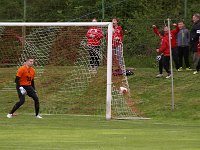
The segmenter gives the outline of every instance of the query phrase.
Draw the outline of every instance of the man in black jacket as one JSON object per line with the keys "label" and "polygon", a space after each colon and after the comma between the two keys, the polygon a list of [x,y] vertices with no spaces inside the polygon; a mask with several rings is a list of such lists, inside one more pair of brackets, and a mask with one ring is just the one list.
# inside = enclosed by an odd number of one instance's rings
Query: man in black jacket
{"label": "man in black jacket", "polygon": [[193,14],[192,18],[193,24],[192,28],[190,32],[190,43],[192,55],[192,58],[194,63],[194,67],[196,68],[199,58],[197,53],[197,49],[198,39],[200,35],[200,14],[198,13],[194,13],[196,14]]}

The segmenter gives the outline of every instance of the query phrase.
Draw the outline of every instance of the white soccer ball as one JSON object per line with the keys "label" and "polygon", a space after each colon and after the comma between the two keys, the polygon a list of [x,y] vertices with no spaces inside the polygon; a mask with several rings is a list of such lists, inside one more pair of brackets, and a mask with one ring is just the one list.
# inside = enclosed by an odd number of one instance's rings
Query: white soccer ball
{"label": "white soccer ball", "polygon": [[124,87],[120,87],[119,92],[120,93],[122,94],[128,92],[128,89]]}

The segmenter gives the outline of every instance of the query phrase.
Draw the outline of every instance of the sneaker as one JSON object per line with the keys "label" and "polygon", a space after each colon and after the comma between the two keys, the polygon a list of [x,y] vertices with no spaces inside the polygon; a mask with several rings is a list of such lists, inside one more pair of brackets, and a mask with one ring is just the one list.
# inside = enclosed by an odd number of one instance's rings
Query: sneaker
{"label": "sneaker", "polygon": [[156,75],[156,78],[160,78],[163,77],[163,74],[160,74]]}
{"label": "sneaker", "polygon": [[12,118],[12,114],[7,114],[7,118]]}
{"label": "sneaker", "polygon": [[168,76],[166,76],[166,80],[167,79],[171,78],[171,74],[168,74]]}
{"label": "sneaker", "polygon": [[198,73],[198,71],[194,71],[193,73],[194,75]]}
{"label": "sneaker", "polygon": [[193,70],[189,67],[185,69],[187,70],[185,71],[191,71]]}
{"label": "sneaker", "polygon": [[183,71],[183,68],[181,67],[176,71],[180,72]]}
{"label": "sneaker", "polygon": [[41,119],[43,118],[39,115],[37,115],[36,118]]}

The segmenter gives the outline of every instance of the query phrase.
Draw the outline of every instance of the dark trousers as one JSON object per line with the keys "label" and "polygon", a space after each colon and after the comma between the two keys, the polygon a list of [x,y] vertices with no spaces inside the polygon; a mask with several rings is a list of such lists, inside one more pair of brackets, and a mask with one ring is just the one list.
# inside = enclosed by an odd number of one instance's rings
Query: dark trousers
{"label": "dark trousers", "polygon": [[161,55],[161,58],[158,63],[159,65],[159,74],[163,74],[163,57],[165,56]]}
{"label": "dark trousers", "polygon": [[[28,96],[32,98],[34,100],[35,108],[35,112],[36,116],[38,115],[39,111],[39,100],[37,95],[35,91],[32,86],[23,86],[26,91]],[[19,99],[19,100],[14,106],[10,113],[11,114],[12,114],[19,108],[24,104],[25,100],[25,95],[22,95],[18,87],[17,86],[17,91]]]}
{"label": "dark trousers", "polygon": [[179,61],[178,48],[176,47],[174,48],[172,48],[172,56],[175,66],[176,69],[179,69]]}
{"label": "dark trousers", "polygon": [[184,60],[186,68],[189,68],[190,67],[189,60],[189,46],[179,46],[178,48],[179,62],[179,67],[183,67],[183,57],[184,59]]}
{"label": "dark trousers", "polygon": [[99,55],[100,51],[100,46],[89,46],[89,50],[90,60],[90,64],[92,67],[97,66],[95,67],[99,66],[100,56],[99,57],[100,53]]}
{"label": "dark trousers", "polygon": [[196,69],[199,73],[200,68],[200,58],[196,67]]}
{"label": "dark trousers", "polygon": [[163,64],[164,68],[168,74],[171,74],[170,67],[170,56],[163,56]]}

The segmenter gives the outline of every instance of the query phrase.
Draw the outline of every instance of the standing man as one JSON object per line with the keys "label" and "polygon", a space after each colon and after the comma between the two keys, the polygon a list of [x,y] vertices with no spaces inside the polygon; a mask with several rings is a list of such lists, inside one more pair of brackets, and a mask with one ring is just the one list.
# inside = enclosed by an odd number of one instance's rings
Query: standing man
{"label": "standing man", "polygon": [[38,97],[36,93],[34,82],[35,73],[35,69],[32,67],[34,63],[34,59],[32,57],[28,57],[26,60],[25,64],[19,68],[17,72],[15,81],[16,83],[16,87],[19,99],[19,100],[14,106],[10,112],[11,113],[7,114],[7,118],[11,118],[13,117],[13,113],[24,104],[25,100],[25,96],[26,94],[34,100],[35,106],[35,112],[36,118],[42,118],[39,114],[39,101]]}
{"label": "standing man", "polygon": [[[199,60],[197,66],[196,67],[196,71],[193,72],[194,75],[198,73],[200,69],[200,59]],[[199,58],[200,58],[200,35],[199,37],[199,41],[197,47],[198,51],[197,55],[198,53]]]}
{"label": "standing man", "polygon": [[195,69],[198,63],[199,58],[197,52],[198,39],[200,34],[200,14],[198,13],[194,13],[192,17],[193,25],[190,32],[190,43],[192,55],[192,57],[194,64]]}
{"label": "standing man", "polygon": [[185,25],[183,21],[179,21],[178,24],[178,26],[180,30],[177,35],[177,43],[178,47],[179,63],[179,67],[178,71],[182,71],[183,67],[182,69],[183,65],[183,59],[184,57],[185,67],[186,65],[186,70],[189,70],[187,71],[191,70],[189,62],[189,40],[190,42],[189,34],[189,30],[185,28]]}
{"label": "standing man", "polygon": [[[86,35],[87,39],[87,44],[89,48],[90,61],[90,65],[92,68],[93,69],[97,69],[98,65],[99,67],[100,59],[100,48],[101,40],[103,37],[103,33],[100,27],[94,26],[93,26],[88,29],[90,30],[88,30]],[[97,21],[95,18],[91,21],[93,22],[97,22]]]}
{"label": "standing man", "polygon": [[116,56],[118,61],[118,65],[120,69],[120,71],[121,69],[124,75],[125,75],[126,72],[125,71],[123,61],[123,32],[122,27],[118,25],[118,22],[116,18],[113,18],[112,20],[113,26],[112,45],[114,52],[114,53]]}

